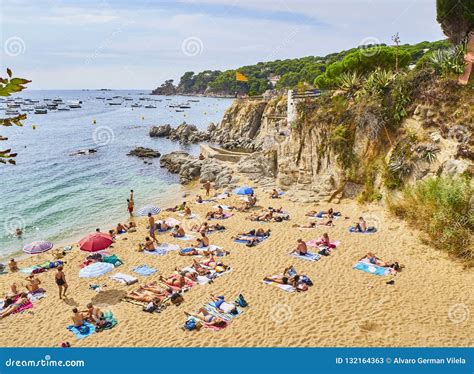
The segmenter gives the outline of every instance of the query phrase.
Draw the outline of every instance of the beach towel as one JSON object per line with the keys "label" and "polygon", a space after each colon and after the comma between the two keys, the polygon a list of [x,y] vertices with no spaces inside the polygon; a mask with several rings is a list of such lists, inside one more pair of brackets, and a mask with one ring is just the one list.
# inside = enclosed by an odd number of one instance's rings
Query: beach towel
{"label": "beach towel", "polygon": [[84,322],[82,326],[78,328],[73,325],[68,326],[67,329],[72,332],[76,336],[78,340],[83,339],[89,336],[95,332],[95,326],[92,324],[88,322]]}
{"label": "beach towel", "polygon": [[181,248],[177,245],[165,243],[162,244],[160,244],[154,251],[150,251],[146,250],[143,252],[145,253],[153,255],[164,255],[171,251],[178,250]]}
{"label": "beach towel", "polygon": [[138,279],[130,275],[122,273],[117,273],[115,274],[110,276],[109,278],[119,282],[126,285],[130,285],[135,283],[138,282]]}
{"label": "beach towel", "polygon": [[225,324],[221,326],[215,326],[208,323],[201,319],[197,318],[193,316],[188,316],[187,322],[188,321],[193,321],[198,322],[205,328],[215,331],[219,331],[224,329],[231,323],[227,321],[225,321]]}
{"label": "beach towel", "polygon": [[179,213],[178,215],[187,219],[191,219],[199,217],[198,216],[198,215],[193,213],[189,215],[187,215],[184,213]]}
{"label": "beach towel", "polygon": [[227,219],[233,216],[233,214],[231,213],[225,213],[221,216],[223,217],[216,218],[218,217],[214,218],[209,218],[209,220],[218,220]]}
{"label": "beach towel", "polygon": [[[173,289],[173,290],[178,292],[181,291],[185,292],[186,291],[193,287],[196,283],[186,278],[185,279],[185,284],[183,287],[173,286],[166,283],[162,282],[165,286]],[[177,274],[173,274],[170,278],[175,279],[179,276]]]}
{"label": "beach towel", "polygon": [[225,313],[217,308],[216,307],[214,302],[210,302],[204,306],[204,309],[208,311],[209,313],[226,321],[230,321],[243,313],[243,309],[239,306],[237,306],[237,314],[235,314]]}
{"label": "beach towel", "polygon": [[[323,244],[319,244],[317,243],[321,241],[321,239],[313,239],[306,242],[307,246],[308,246],[316,248],[322,248],[329,247]],[[331,249],[335,249],[340,243],[340,241],[331,241],[330,244],[329,248]]]}
{"label": "beach towel", "polygon": [[382,267],[372,264],[366,260],[362,260],[357,263],[357,264],[353,266],[353,268],[370,274],[381,276],[389,275],[390,273],[390,269],[388,268]]}
{"label": "beach towel", "polygon": [[123,263],[115,254],[114,255],[106,256],[103,257],[102,260],[104,262],[112,264],[116,267],[121,266]]}
{"label": "beach towel", "polygon": [[182,237],[174,237],[175,239],[184,240],[182,241],[187,241],[195,239],[195,236],[190,235],[186,235]]}
{"label": "beach towel", "polygon": [[273,282],[268,280],[264,280],[263,283],[270,285],[272,285],[276,286],[281,289],[287,292],[294,293],[292,292],[296,292],[296,290],[293,286],[289,285],[285,285]]}
{"label": "beach towel", "polygon": [[314,262],[320,259],[321,257],[321,255],[316,253],[312,253],[308,251],[306,254],[307,255],[302,255],[295,253],[291,253],[290,256],[295,257],[300,259]]}
{"label": "beach towel", "polygon": [[225,205],[214,205],[213,208],[218,209],[220,207],[225,211],[231,211],[231,208],[229,206]]}
{"label": "beach towel", "polygon": [[234,239],[234,242],[242,244],[246,244],[249,243],[249,240],[256,239],[257,241],[256,245],[260,243],[269,237],[252,236],[248,235],[240,235]]}
{"label": "beach towel", "polygon": [[41,288],[33,292],[29,292],[28,294],[28,298],[31,302],[35,302],[45,297],[46,297],[46,291],[43,289]]}
{"label": "beach towel", "polygon": [[353,233],[357,233],[370,234],[375,233],[377,232],[377,228],[373,227],[368,227],[366,231],[362,232],[363,231],[357,231],[356,232],[355,227],[350,227],[349,230],[349,232]]}
{"label": "beach towel", "polygon": [[225,193],[222,193],[218,195],[214,198],[217,199],[225,199],[230,196],[228,195],[230,194]]}
{"label": "beach towel", "polygon": [[147,265],[141,265],[134,268],[133,271],[143,276],[148,276],[155,273],[157,270],[152,267],[150,267]]}

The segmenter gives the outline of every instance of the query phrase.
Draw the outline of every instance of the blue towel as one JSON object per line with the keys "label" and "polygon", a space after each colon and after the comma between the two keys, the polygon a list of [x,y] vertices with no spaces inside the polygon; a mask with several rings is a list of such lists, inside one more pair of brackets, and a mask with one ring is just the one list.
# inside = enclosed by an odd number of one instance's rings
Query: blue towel
{"label": "blue towel", "polygon": [[368,264],[364,262],[359,262],[352,268],[363,271],[367,273],[380,276],[384,276],[389,274],[390,272],[391,271],[387,268],[371,264]]}
{"label": "blue towel", "polygon": [[79,339],[83,339],[92,334],[95,332],[95,326],[88,322],[84,322],[83,326],[87,326],[87,332],[84,332],[84,331],[81,333],[78,328],[73,325],[68,326],[67,329],[72,332],[74,333],[78,340]]}
{"label": "blue towel", "polygon": [[146,265],[141,265],[134,268],[133,271],[143,276],[148,276],[156,272],[157,270],[153,268]]}
{"label": "blue towel", "polygon": [[246,235],[245,237],[249,238],[247,239],[240,239],[238,238],[234,239],[234,242],[243,244],[247,244],[251,239],[257,239],[257,245],[268,237],[261,237]]}
{"label": "blue towel", "polygon": [[309,261],[314,261],[312,262],[319,260],[321,257],[321,255],[316,253],[307,252],[307,254],[305,255],[300,255],[295,253],[289,254],[292,256],[301,259]]}

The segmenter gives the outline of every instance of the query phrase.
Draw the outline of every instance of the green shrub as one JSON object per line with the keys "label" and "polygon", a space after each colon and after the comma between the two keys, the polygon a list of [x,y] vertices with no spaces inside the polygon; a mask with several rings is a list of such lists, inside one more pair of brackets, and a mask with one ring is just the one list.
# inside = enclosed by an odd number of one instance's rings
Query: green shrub
{"label": "green shrub", "polygon": [[472,243],[472,238],[474,226],[474,211],[471,205],[471,201],[473,197],[473,190],[470,179],[466,178],[449,179],[439,177],[418,182],[412,186],[408,186],[403,191],[400,199],[389,201],[389,207],[392,213],[401,218],[405,219],[414,227],[426,233],[430,244],[437,249],[444,250],[455,256],[464,260],[468,266],[474,266],[474,249]]}

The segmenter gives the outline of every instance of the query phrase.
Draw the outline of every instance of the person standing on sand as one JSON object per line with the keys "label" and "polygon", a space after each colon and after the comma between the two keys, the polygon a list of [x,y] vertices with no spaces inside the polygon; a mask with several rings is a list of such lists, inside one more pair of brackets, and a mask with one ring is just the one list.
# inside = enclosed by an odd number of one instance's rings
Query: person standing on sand
{"label": "person standing on sand", "polygon": [[63,266],[58,266],[57,269],[58,270],[56,274],[55,275],[55,281],[58,286],[59,290],[59,295],[60,299],[61,299],[66,296],[66,293],[68,286],[65,275],[63,271]]}
{"label": "person standing on sand", "polygon": [[156,226],[155,224],[155,220],[151,213],[148,213],[148,217],[149,229],[150,230],[149,232],[152,239],[156,242],[158,242],[155,235]]}
{"label": "person standing on sand", "polygon": [[206,192],[206,196],[209,196],[210,194],[211,185],[210,181],[206,181],[203,185],[203,189],[204,188]]}

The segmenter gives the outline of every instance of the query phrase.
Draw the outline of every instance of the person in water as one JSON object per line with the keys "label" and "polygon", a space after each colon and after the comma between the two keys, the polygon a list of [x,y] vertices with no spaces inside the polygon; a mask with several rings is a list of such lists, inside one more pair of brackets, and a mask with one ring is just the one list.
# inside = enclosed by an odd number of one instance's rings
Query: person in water
{"label": "person in water", "polygon": [[55,281],[58,287],[59,291],[59,298],[61,299],[66,296],[66,292],[68,288],[68,286],[65,275],[63,271],[63,266],[61,265],[57,267],[57,272],[55,275]]}
{"label": "person in water", "polygon": [[127,199],[127,207],[130,217],[133,217],[134,205],[134,204],[133,200]]}

